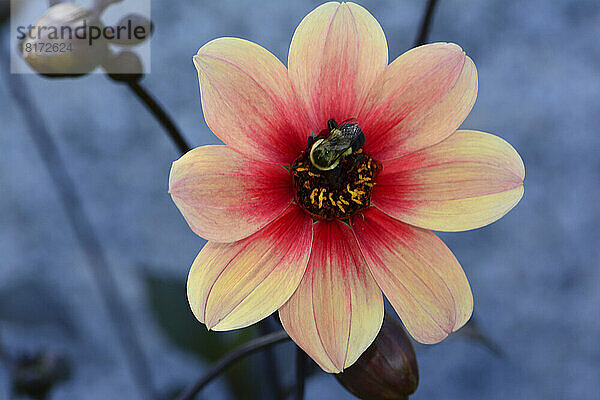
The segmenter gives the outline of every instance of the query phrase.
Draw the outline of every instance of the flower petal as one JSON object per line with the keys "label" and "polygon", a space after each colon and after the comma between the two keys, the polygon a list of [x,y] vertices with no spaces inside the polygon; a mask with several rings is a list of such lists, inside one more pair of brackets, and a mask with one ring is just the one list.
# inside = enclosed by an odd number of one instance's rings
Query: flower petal
{"label": "flower petal", "polygon": [[293,199],[290,174],[281,166],[250,160],[226,146],[216,145],[196,148],[187,153],[172,165],[169,182],[169,192],[191,228],[196,234],[209,240],[221,242],[232,242],[249,236],[272,221],[286,209]]}
{"label": "flower petal", "polygon": [[477,74],[475,66],[470,58],[466,56],[458,45],[447,43],[434,43],[415,48],[403,54],[390,64],[388,68],[373,87],[364,109],[358,118],[366,137],[366,148],[377,160],[391,159],[426,147],[441,141],[453,133],[469,114],[477,95]]}
{"label": "flower petal", "polygon": [[349,227],[340,221],[317,222],[314,227],[315,233],[311,255],[306,272],[297,290],[287,303],[279,309],[280,319],[285,329],[295,342],[307,353],[327,372],[339,372],[353,363],[373,341],[380,329],[383,318],[383,300],[381,292],[370,273]]}
{"label": "flower petal", "polygon": [[306,122],[294,100],[286,68],[275,56],[260,46],[245,40],[234,38],[219,38],[208,43],[202,47],[194,58],[199,77],[203,110],[206,122],[215,135],[228,145],[249,157],[263,161],[282,164],[290,164],[306,146],[306,139],[310,134]]}
{"label": "flower petal", "polygon": [[472,314],[473,300],[469,284],[460,265],[452,253],[438,237],[430,231],[414,227],[393,219],[372,206],[364,212],[353,217],[352,226],[362,252],[373,276],[413,337],[421,343],[436,343],[442,340],[451,332],[463,326]]}
{"label": "flower petal", "polygon": [[407,223],[429,229],[444,231],[459,231],[478,228],[491,223],[503,216],[517,204],[523,195],[524,166],[520,156],[513,147],[501,138],[487,133],[472,131],[459,131],[441,143],[397,159],[391,160],[383,163],[383,171],[377,178],[377,184],[373,192],[372,203],[386,213]]}
{"label": "flower petal", "polygon": [[189,302],[192,310],[197,319],[206,324],[208,328],[221,331],[245,327],[267,317],[287,301],[297,287],[305,271],[309,256],[312,239],[312,219],[296,206],[291,206],[283,215],[260,231],[245,239],[234,243],[225,243],[208,242],[194,261],[189,274],[187,288]]}
{"label": "flower petal", "polygon": [[329,2],[318,7],[305,17],[295,31],[290,47],[288,60],[289,74],[293,86],[308,116],[310,127],[315,134],[326,128],[328,119],[335,118],[338,122],[356,117],[366,98],[371,87],[377,78],[387,68],[388,56],[387,42],[381,27],[377,21],[367,10],[353,3],[345,3]]}

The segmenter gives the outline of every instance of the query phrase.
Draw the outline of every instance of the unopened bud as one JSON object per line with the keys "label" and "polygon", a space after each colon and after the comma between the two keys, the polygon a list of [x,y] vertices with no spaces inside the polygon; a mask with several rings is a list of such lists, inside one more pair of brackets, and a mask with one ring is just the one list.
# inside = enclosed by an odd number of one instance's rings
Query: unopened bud
{"label": "unopened bud", "polygon": [[394,317],[386,314],[381,330],[372,344],[359,358],[354,364],[335,377],[348,390],[356,396],[364,400],[404,400],[415,391],[418,385],[418,370],[416,356],[410,340],[402,326]]}
{"label": "unopened bud", "polygon": [[60,3],[49,8],[46,12],[33,26],[20,44],[21,53],[25,61],[34,69],[41,74],[52,76],[73,76],[86,74],[92,71],[108,57],[108,44],[103,34],[104,27],[97,14],[85,8],[72,3]]}
{"label": "unopened bud", "polygon": [[70,369],[67,360],[63,357],[50,351],[45,351],[30,355],[24,355],[14,360],[12,375],[12,382],[13,392],[19,395],[26,395],[35,399],[42,399],[46,397],[54,385],[68,379],[70,375]]}
{"label": "unopened bud", "polygon": [[123,46],[132,46],[141,43],[150,37],[153,29],[153,26],[150,20],[139,14],[131,13],[121,18],[114,28],[118,31],[115,32],[114,39],[110,40],[111,44]]}
{"label": "unopened bud", "polygon": [[143,74],[143,68],[141,60],[135,53],[128,51],[122,51],[115,55],[111,55],[106,61],[103,66],[110,78],[116,81],[123,82],[136,82],[140,80]]}

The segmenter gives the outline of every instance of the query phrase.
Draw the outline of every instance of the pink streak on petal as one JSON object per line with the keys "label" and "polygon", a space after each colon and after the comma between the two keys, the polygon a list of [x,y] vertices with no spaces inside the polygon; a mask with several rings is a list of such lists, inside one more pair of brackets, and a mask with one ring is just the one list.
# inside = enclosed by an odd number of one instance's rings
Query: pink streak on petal
{"label": "pink streak on petal", "polygon": [[280,217],[252,236],[233,243],[224,243],[208,242],[199,254],[191,268],[188,280],[188,297],[192,310],[198,319],[206,324],[208,328],[221,331],[240,328],[250,325],[271,314],[287,301],[297,287],[306,269],[312,240],[312,219],[295,205],[291,205]]}
{"label": "pink streak on petal", "polygon": [[388,52],[385,36],[378,22],[364,8],[352,3],[339,3],[331,2],[320,6],[305,17],[296,30],[289,50],[289,75],[296,93],[307,114],[311,130],[317,133],[327,127],[327,121],[332,118],[340,122],[347,119],[356,117],[366,98],[371,87],[377,78],[387,68]]}
{"label": "pink streak on petal", "polygon": [[283,326],[297,344],[307,352],[326,372],[338,372],[351,365],[373,341],[380,328],[383,318],[383,302],[381,292],[368,270],[349,227],[340,221],[322,221],[315,224],[315,235],[311,256],[306,273],[294,295],[279,311]]}
{"label": "pink streak on petal", "polygon": [[454,231],[478,228],[493,222],[504,215],[517,204],[522,195],[524,175],[524,168],[521,158],[512,146],[497,136],[475,131],[459,131],[440,143],[402,157],[384,162],[382,173],[378,175],[372,198],[372,203],[388,214],[407,223],[425,228],[446,231]]}
{"label": "pink streak on petal", "polygon": [[453,254],[432,232],[407,225],[388,216],[372,206],[362,214],[356,215],[352,220],[352,226],[362,252],[374,278],[399,315],[408,330],[415,339],[423,343],[436,343],[442,340],[451,332],[461,327],[471,315],[473,302],[470,288],[463,271]]}
{"label": "pink streak on petal", "polygon": [[374,85],[363,109],[358,118],[366,137],[365,149],[380,161],[398,157],[442,141],[456,130],[469,113],[475,101],[477,93],[477,76],[474,64],[457,45],[446,43],[435,43],[418,47],[407,52],[396,59]]}
{"label": "pink streak on petal", "polygon": [[197,234],[209,240],[221,242],[232,242],[248,236],[265,226],[283,212],[293,200],[293,196],[290,173],[280,166],[251,160],[225,146],[204,146],[192,150],[173,163],[169,183],[169,191],[175,203],[180,210],[193,231]]}
{"label": "pink streak on petal", "polygon": [[203,46],[194,58],[199,78],[203,110],[206,121],[213,133],[231,147],[249,157],[265,162],[289,165],[304,148],[310,132],[303,111],[297,106],[285,66],[272,54],[263,48],[251,42],[235,38],[218,38]]}

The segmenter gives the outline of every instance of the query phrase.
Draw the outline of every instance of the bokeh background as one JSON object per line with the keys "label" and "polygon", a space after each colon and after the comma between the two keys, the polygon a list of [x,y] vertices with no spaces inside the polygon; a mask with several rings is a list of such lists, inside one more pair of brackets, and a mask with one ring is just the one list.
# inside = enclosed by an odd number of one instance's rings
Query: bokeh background
{"label": "bokeh background", "polygon": [[[416,346],[420,370],[420,385],[413,399],[594,399],[600,392],[600,136],[600,1],[503,1],[439,0],[429,40],[457,42],[477,64],[480,95],[463,127],[483,130],[503,137],[519,151],[526,165],[525,196],[518,206],[499,222],[475,231],[441,235],[463,265],[474,291],[476,324],[434,346]],[[130,313],[151,373],[151,386],[165,399],[189,383],[229,348],[257,334],[256,328],[232,334],[210,334],[192,318],[186,303],[184,285],[188,269],[204,241],[191,232],[166,192],[170,164],[179,153],[150,114],[126,87],[97,74],[77,79],[51,80],[34,75],[23,76],[36,109],[23,111],[8,93],[7,79],[0,79],[0,341],[4,353],[12,357],[43,351],[63,356],[70,365],[70,377],[52,390],[49,399],[140,399],[139,394],[87,261],[75,237],[55,189],[28,132],[26,119],[38,112],[56,141],[116,278],[126,312]],[[203,121],[196,73],[191,58],[202,44],[218,36],[238,36],[264,45],[285,63],[290,39],[298,23],[319,1],[152,1],[152,71],[142,82],[162,103],[194,146],[218,142]],[[379,20],[387,36],[391,61],[412,46],[426,2],[413,0],[359,1]],[[203,391],[203,399],[272,398],[267,378],[259,373],[265,358],[255,357]],[[317,371],[307,380],[306,399],[353,399],[331,376]],[[284,386],[293,384],[293,345],[284,344],[275,353],[277,371]],[[0,363],[0,400],[11,397],[11,372],[8,363]],[[2,39],[6,48],[9,31],[2,29]]]}

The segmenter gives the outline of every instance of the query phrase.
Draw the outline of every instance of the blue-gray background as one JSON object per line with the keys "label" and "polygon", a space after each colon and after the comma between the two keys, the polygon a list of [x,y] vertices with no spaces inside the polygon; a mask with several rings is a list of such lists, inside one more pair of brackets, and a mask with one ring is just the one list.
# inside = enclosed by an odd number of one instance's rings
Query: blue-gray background
{"label": "blue-gray background", "polygon": [[[525,197],[513,211],[493,225],[470,232],[441,235],[462,263],[472,286],[479,329],[504,351],[502,358],[460,333],[435,346],[417,346],[421,380],[415,399],[594,399],[600,392],[600,275],[599,255],[600,145],[600,3],[596,1],[498,1],[440,0],[429,41],[457,42],[475,62],[479,75],[479,97],[464,126],[500,135],[516,147],[526,164]],[[24,77],[33,98],[58,145],[104,247],[151,367],[154,387],[163,392],[190,382],[208,365],[175,346],[155,321],[143,280],[148,273],[184,281],[191,262],[204,242],[190,231],[166,192],[169,167],[179,155],[160,127],[131,93],[98,74],[75,80],[49,80],[33,75]],[[51,181],[26,129],[24,114],[7,94],[6,82],[0,79],[0,336],[5,350],[15,353],[49,348],[66,354],[73,364],[73,378],[55,389],[51,399],[136,399],[137,393],[84,256],[76,241]],[[196,73],[190,58],[202,44],[218,36],[239,36],[259,43],[286,62],[289,41],[298,22],[319,3],[312,1],[184,1],[153,1],[152,73],[142,81],[171,113],[191,144],[218,143],[203,121]],[[380,22],[388,39],[390,61],[411,47],[424,6],[424,1],[360,1]],[[330,375],[316,374],[308,380],[306,399],[352,398]],[[209,387],[204,398],[232,398],[223,381]],[[282,354],[278,369],[289,384],[293,381],[293,360]],[[0,365],[0,400],[9,397],[9,373]]]}

